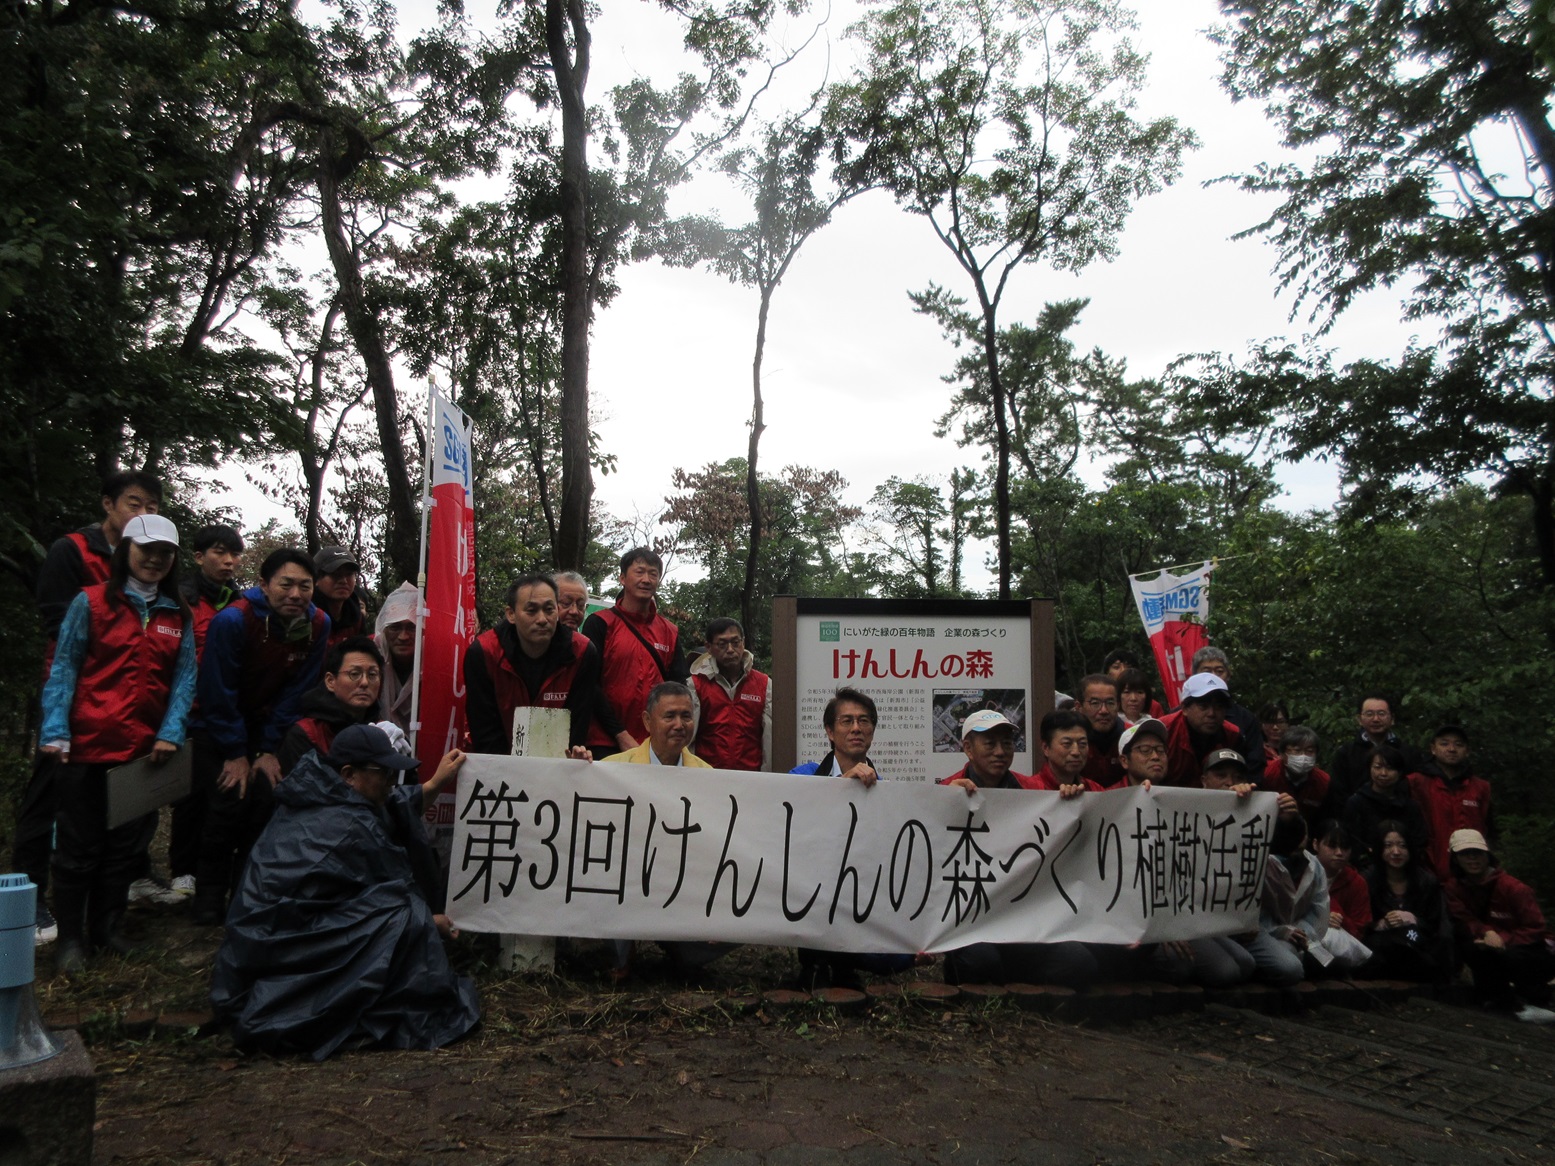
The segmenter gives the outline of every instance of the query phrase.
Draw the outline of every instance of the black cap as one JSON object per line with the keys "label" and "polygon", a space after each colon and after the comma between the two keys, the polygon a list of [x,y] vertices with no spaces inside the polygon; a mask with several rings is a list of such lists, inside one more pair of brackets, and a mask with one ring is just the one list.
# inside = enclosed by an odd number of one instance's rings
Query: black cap
{"label": "black cap", "polygon": [[1454,734],[1461,737],[1467,743],[1470,739],[1467,729],[1460,724],[1448,723],[1438,727],[1432,735],[1432,741],[1445,735]]}
{"label": "black cap", "polygon": [[328,761],[337,769],[347,766],[376,765],[389,770],[404,771],[416,768],[420,764],[418,759],[404,755],[396,750],[383,730],[372,724],[348,726],[336,735],[327,756]]}
{"label": "black cap", "polygon": [[358,559],[345,548],[337,546],[322,546],[314,556],[314,565],[317,572],[322,575],[330,575],[348,566],[359,571],[360,567]]}

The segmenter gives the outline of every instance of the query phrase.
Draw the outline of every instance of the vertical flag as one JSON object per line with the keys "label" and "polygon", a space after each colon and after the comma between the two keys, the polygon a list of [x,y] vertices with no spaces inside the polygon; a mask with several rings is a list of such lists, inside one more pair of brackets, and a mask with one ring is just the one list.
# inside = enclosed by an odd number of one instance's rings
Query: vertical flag
{"label": "vertical flag", "polygon": [[1175,575],[1163,569],[1153,580],[1143,581],[1140,575],[1130,576],[1131,588],[1153,650],[1158,669],[1164,685],[1163,703],[1168,709],[1178,704],[1180,687],[1187,678],[1194,652],[1208,644],[1206,627],[1209,605],[1209,577],[1215,566],[1207,562],[1184,575]]}
{"label": "vertical flag", "polygon": [[[461,744],[466,732],[463,662],[465,651],[476,633],[474,517],[471,483],[470,423],[464,414],[433,389],[430,413],[427,504],[430,512],[424,544],[426,606],[420,647],[417,751],[423,774],[431,775],[443,753]],[[452,829],[453,791],[440,794],[435,805],[427,807],[427,817],[439,831]]]}

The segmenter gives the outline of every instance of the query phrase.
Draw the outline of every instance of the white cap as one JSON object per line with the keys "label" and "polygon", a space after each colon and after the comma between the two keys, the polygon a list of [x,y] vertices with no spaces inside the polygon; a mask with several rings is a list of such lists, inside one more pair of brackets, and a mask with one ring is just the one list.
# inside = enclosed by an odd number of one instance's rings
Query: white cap
{"label": "white cap", "polygon": [[169,518],[155,514],[139,514],[130,519],[123,529],[122,537],[139,545],[170,544],[176,548],[179,544],[179,536],[175,525]]}
{"label": "white cap", "polygon": [[1118,745],[1118,752],[1120,756],[1125,755],[1136,736],[1142,731],[1157,737],[1165,744],[1167,737],[1167,728],[1161,720],[1151,717],[1146,717],[1126,728],[1120,735]]}
{"label": "white cap", "polygon": [[999,712],[985,709],[973,713],[966,718],[962,725],[963,739],[973,733],[983,733],[1002,726],[1009,726],[1013,733],[1015,725]]}
{"label": "white cap", "polygon": [[1229,688],[1225,681],[1214,673],[1202,672],[1191,676],[1185,681],[1180,690],[1180,701],[1185,702],[1194,699],[1203,699],[1216,692],[1223,693],[1229,701]]}

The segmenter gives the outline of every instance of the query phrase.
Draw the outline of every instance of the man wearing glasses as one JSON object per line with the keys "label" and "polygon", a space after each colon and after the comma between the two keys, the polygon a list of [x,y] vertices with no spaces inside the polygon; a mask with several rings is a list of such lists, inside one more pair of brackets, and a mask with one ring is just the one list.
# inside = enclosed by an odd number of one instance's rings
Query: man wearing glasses
{"label": "man wearing glasses", "polygon": [[277,754],[283,776],[290,774],[302,757],[312,750],[327,754],[337,734],[348,726],[366,723],[376,718],[385,662],[372,639],[362,636],[349,638],[333,646],[326,657],[321,684],[305,693],[301,702],[301,717],[288,731]]}
{"label": "man wearing glasses", "polygon": [[1099,789],[1111,789],[1123,784],[1125,777],[1123,762],[1119,754],[1118,743],[1124,727],[1119,714],[1119,696],[1117,682],[1107,675],[1098,673],[1081,678],[1076,708],[1086,718],[1089,752],[1081,776]]}
{"label": "man wearing glasses", "polygon": [[823,712],[823,724],[831,749],[820,761],[801,764],[789,771],[794,774],[836,776],[857,780],[867,787],[872,786],[879,776],[874,764],[868,757],[878,718],[877,707],[873,699],[859,690],[845,687],[837,690]]}
{"label": "man wearing glasses", "polygon": [[699,702],[700,716],[694,752],[714,768],[741,771],[766,771],[771,752],[771,684],[768,675],[754,668],[754,655],[746,649],[741,625],[731,618],[711,620],[705,631],[706,651],[691,665],[691,681]]}

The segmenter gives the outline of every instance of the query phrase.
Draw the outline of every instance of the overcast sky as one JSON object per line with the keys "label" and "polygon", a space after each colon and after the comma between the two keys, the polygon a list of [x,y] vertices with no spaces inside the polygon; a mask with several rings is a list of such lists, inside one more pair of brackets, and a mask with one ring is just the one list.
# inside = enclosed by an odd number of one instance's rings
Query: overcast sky
{"label": "overcast sky", "polygon": [[[1260,107],[1233,104],[1218,84],[1217,50],[1203,33],[1218,17],[1214,0],[1150,0],[1140,13],[1136,44],[1152,56],[1141,112],[1175,116],[1201,138],[1176,185],[1138,204],[1120,241],[1119,259],[1073,275],[1032,263],[1014,277],[1000,322],[1032,322],[1045,301],[1078,296],[1092,299],[1071,338],[1127,360],[1131,376],[1155,376],[1177,355],[1202,351],[1244,353],[1251,343],[1273,336],[1300,337],[1307,322],[1287,319],[1292,303],[1275,297],[1272,250],[1258,240],[1233,241],[1231,235],[1260,221],[1269,206],[1213,179],[1283,155]],[[964,278],[924,220],[899,210],[885,193],[858,198],[806,246],[773,301],[765,363],[766,430],[760,456],[767,470],[795,463],[838,470],[851,482],[850,499],[860,503],[888,476],[936,475],[980,461],[978,452],[932,434],[950,392],[940,379],[956,355],[929,319],[914,314],[906,294],[936,281],[964,293]],[[591,393],[603,447],[618,458],[619,471],[596,480],[597,495],[620,517],[656,512],[670,486],[671,470],[745,454],[756,296],[712,274],[643,262],[620,271],[620,295],[597,317],[592,346]],[[680,65],[676,30],[651,2],[606,0],[594,28],[593,102],[636,73],[663,79]],[[1353,308],[1326,341],[1347,357],[1396,355],[1407,336],[1394,301],[1376,297]],[[780,91],[794,101],[828,68],[833,79],[846,74],[857,48],[842,34],[859,9],[839,2],[826,29]],[[1335,479],[1325,466],[1307,465],[1283,471],[1284,505],[1294,509],[1329,506],[1335,499]],[[731,191],[709,178],[680,191],[672,211],[717,210],[730,223],[745,217]],[[968,561],[970,583],[987,585],[982,547]],[[798,20],[783,35],[792,44],[806,36],[814,20]],[[1100,482],[1100,466],[1082,468],[1088,481]],[[472,7],[477,25],[491,18]]]}

